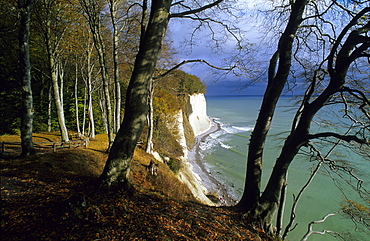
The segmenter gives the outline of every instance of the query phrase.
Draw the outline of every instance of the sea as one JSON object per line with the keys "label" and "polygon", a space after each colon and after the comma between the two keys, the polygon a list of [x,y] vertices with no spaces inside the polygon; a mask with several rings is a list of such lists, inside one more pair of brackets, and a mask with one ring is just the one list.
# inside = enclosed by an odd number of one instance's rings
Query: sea
{"label": "sea", "polygon": [[[246,160],[248,149],[248,144],[261,104],[262,96],[206,96],[208,116],[220,124],[221,129],[209,135],[200,145],[200,154],[207,171],[230,190],[230,195],[239,200],[243,192],[246,168]],[[296,217],[293,225],[294,229],[288,233],[287,240],[300,240],[307,233],[310,222],[322,220],[324,216],[341,210],[342,205],[346,205],[346,199],[361,202],[363,202],[355,190],[357,183],[353,177],[342,174],[345,181],[324,165],[320,167],[319,171],[310,184],[303,193],[295,210]],[[279,101],[265,147],[263,155],[263,176],[262,192],[285,139],[290,128],[294,114],[296,98],[289,96],[284,96]],[[370,240],[369,229],[358,225],[342,212],[328,217],[324,222],[312,224],[312,231],[325,232],[325,234],[311,234],[307,240],[314,241],[347,240]],[[286,202],[283,231],[290,218],[293,200],[309,179],[310,175],[318,163],[310,157],[308,148],[303,150],[295,159],[289,168]],[[342,159],[349,159],[355,173],[364,181],[363,185],[369,190],[369,182],[370,164],[360,156],[342,151],[337,148],[335,152],[343,155]],[[322,147],[323,154],[330,149],[330,144]],[[328,118],[334,117],[328,114]],[[321,128],[318,124],[315,128]],[[323,112],[321,118],[325,117]]]}

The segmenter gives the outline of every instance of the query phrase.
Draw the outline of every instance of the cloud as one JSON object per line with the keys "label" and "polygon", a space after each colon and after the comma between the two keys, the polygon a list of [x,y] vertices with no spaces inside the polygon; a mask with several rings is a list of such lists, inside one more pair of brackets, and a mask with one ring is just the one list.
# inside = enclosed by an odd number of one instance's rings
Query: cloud
{"label": "cloud", "polygon": [[[212,15],[216,21],[227,23],[231,31],[243,41],[238,43],[230,33],[226,34],[224,26],[213,22],[207,23],[186,19],[171,19],[169,27],[169,31],[170,37],[178,54],[179,62],[186,60],[203,59],[213,65],[224,68],[228,67],[228,63],[231,58],[241,60],[250,68],[261,68],[261,65],[248,65],[253,58],[261,58],[262,54],[254,50],[254,56],[247,54],[251,43],[257,45],[260,41],[261,35],[257,27],[259,19],[253,15],[254,11],[249,9],[254,8],[256,4],[264,2],[266,0],[257,0],[253,2],[241,0],[234,3],[238,5],[230,5],[230,8],[222,11],[233,11],[234,17],[223,12]],[[207,86],[207,91],[209,95],[218,95],[255,94],[259,95],[264,93],[264,84],[256,84],[245,89],[240,88],[249,81],[248,77],[237,77],[230,74],[223,76],[221,74],[215,75],[215,70],[205,64],[197,63],[193,63],[182,66],[181,69],[186,72],[198,76]],[[266,52],[263,48],[258,50]],[[256,45],[252,47],[258,48]],[[207,27],[212,26],[212,29]]]}

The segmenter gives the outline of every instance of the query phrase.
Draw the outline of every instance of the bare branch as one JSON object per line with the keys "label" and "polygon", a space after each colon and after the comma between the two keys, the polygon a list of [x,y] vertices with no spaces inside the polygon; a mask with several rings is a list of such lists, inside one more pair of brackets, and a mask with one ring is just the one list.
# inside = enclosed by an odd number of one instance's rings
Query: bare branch
{"label": "bare branch", "polygon": [[308,226],[308,230],[307,232],[301,240],[302,241],[307,241],[309,236],[313,234],[319,234],[323,235],[327,233],[333,233],[338,235],[338,233],[330,230],[316,231],[315,232],[312,228],[313,224],[322,223],[326,221],[326,219],[337,214],[342,212],[343,211],[339,211],[337,212],[328,214],[320,220],[310,222]]}
{"label": "bare branch", "polygon": [[206,61],[202,59],[198,59],[194,60],[185,60],[178,64],[173,67],[164,73],[160,75],[153,78],[154,79],[162,78],[163,77],[167,75],[174,70],[179,68],[180,67],[185,64],[198,62],[207,64],[209,66],[215,69],[229,71],[230,71],[237,67],[235,66],[233,66],[229,68],[224,68],[218,67],[214,65],[213,65]]}
{"label": "bare branch", "polygon": [[359,19],[363,16],[368,12],[370,11],[370,7],[366,7],[355,16],[345,27],[340,34],[332,48],[332,50],[329,56],[328,66],[329,72],[333,72],[334,71],[334,67],[333,66],[335,62],[335,61],[334,57],[337,50],[341,43],[341,42],[346,35],[350,28],[356,25]]}
{"label": "bare branch", "polygon": [[322,154],[319,155],[322,160],[317,165],[315,169],[311,174],[305,185],[302,187],[297,196],[293,198],[293,204],[291,210],[290,218],[289,222],[286,227],[283,234],[282,238],[285,239],[288,233],[293,230],[296,226],[294,226],[291,230],[291,227],[295,219],[296,215],[296,208],[298,204],[300,198],[305,190],[311,183],[314,178],[318,172],[323,162],[324,159],[321,155]]}
{"label": "bare branch", "polygon": [[223,1],[224,0],[218,0],[212,3],[196,9],[190,10],[180,13],[170,14],[169,18],[180,17],[184,17],[188,15],[195,14],[205,10],[213,7],[217,5]]}
{"label": "bare branch", "polygon": [[342,135],[337,133],[331,132],[324,132],[320,133],[314,134],[309,134],[307,137],[309,140],[318,138],[329,137],[334,137],[336,138],[347,142],[354,141],[361,144],[365,144],[369,145],[370,143],[368,140],[359,138],[357,136],[351,135]]}

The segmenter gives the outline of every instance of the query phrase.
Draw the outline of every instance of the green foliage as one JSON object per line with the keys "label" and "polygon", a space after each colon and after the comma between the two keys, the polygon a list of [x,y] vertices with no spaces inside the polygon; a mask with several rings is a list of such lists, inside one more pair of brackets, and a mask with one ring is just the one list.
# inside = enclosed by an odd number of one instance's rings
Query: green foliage
{"label": "green foliage", "polygon": [[157,80],[156,85],[153,102],[154,116],[154,133],[153,138],[154,148],[161,153],[173,158],[184,154],[183,153],[182,148],[178,142],[178,135],[177,126],[173,126],[176,121],[176,116],[179,112],[181,108],[184,108],[184,101],[187,100],[187,96],[196,93],[203,93],[205,90],[205,86],[198,77],[186,73],[180,70],[175,70],[162,79]]}
{"label": "green foliage", "polygon": [[[92,43],[92,36],[85,21],[73,7],[67,8],[57,4],[50,5],[50,9],[42,7],[42,3],[36,2],[31,17],[30,49],[32,70],[31,68],[34,114],[34,132],[48,132],[49,91],[51,90],[50,69],[48,58],[45,35],[45,30],[40,19],[50,19],[52,24],[51,33],[52,40],[59,38],[60,42],[58,54],[63,73],[63,100],[67,130],[76,131],[76,114],[74,88],[77,68],[78,90],[78,99],[80,127],[82,127],[83,114],[87,114],[87,108],[84,104],[85,89],[88,73],[90,73],[92,84],[93,109],[96,133],[105,133],[103,110],[99,102],[102,100],[100,75],[97,63],[97,55]],[[18,73],[18,19],[16,2],[1,1],[0,8],[0,16],[2,20],[0,24],[0,102],[0,115],[1,121],[0,134],[14,134],[19,133],[20,123],[21,95]],[[155,131],[154,135],[156,146],[161,148],[165,152],[172,155],[182,154],[182,149],[177,142],[177,132],[167,125],[174,121],[173,116],[181,107],[183,102],[181,96],[205,91],[205,87],[198,77],[186,73],[180,70],[175,70],[163,78],[156,80],[154,103]],[[136,53],[139,38],[136,23],[132,20],[124,38],[120,40],[120,73],[122,97],[122,104],[124,105],[126,91]],[[54,94],[51,92],[51,131],[59,130],[58,122],[54,102]],[[110,33],[105,37],[107,48],[111,48]],[[59,30],[68,25],[62,39]],[[112,64],[108,58],[109,75],[111,76]],[[87,131],[89,121],[86,115],[85,131]],[[110,88],[111,96],[114,96],[114,89]],[[109,29],[108,22],[104,28]],[[90,67],[87,61],[90,56]],[[164,58],[172,57],[164,54]]]}
{"label": "green foliage", "polygon": [[0,92],[0,103],[4,103],[0,105],[0,116],[1,120],[0,131],[0,135],[7,134],[18,134],[20,127],[20,120],[21,112],[20,114],[21,104],[21,95],[20,90],[10,89],[9,87],[14,84],[14,80],[8,78],[7,84],[7,88],[2,84]]}
{"label": "green foliage", "polygon": [[170,158],[170,159],[167,163],[167,164],[172,171],[176,174],[178,173],[181,167],[181,160],[172,158]]}
{"label": "green foliage", "polygon": [[181,72],[178,77],[179,77],[180,82],[179,83],[180,89],[179,87],[179,92],[182,93],[192,94],[197,93],[204,93],[206,89],[206,87],[204,83],[196,76],[195,75],[191,75],[181,71]]}
{"label": "green foliage", "polygon": [[171,89],[173,91],[177,92],[177,94],[187,94],[191,95],[195,93],[205,93],[206,89],[205,85],[197,76],[189,74],[183,71],[179,70],[174,70],[169,74],[165,77],[163,79],[159,80],[159,85],[163,88]]}

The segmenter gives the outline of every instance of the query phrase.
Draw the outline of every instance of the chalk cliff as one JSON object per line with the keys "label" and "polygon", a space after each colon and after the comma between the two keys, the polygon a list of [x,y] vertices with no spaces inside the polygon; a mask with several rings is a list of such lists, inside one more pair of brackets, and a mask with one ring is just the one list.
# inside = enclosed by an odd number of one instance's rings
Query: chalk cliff
{"label": "chalk cliff", "polygon": [[207,113],[206,104],[206,100],[204,96],[204,94],[194,94],[189,97],[187,115],[188,113],[188,118],[190,125],[192,128],[195,137],[205,132],[210,129],[211,125],[210,119],[208,118]]}
{"label": "chalk cliff", "polygon": [[[174,131],[178,143],[182,148],[183,156],[177,156],[176,158],[181,161],[181,167],[177,174],[178,179],[187,185],[196,199],[202,203],[209,205],[216,205],[207,197],[208,191],[201,182],[201,178],[197,174],[193,172],[193,168],[188,159],[189,150],[193,147],[196,137],[209,130],[212,125],[208,115],[207,117],[206,100],[204,94],[200,93],[184,96],[182,108],[177,111],[174,116],[174,123],[168,123],[167,127]],[[155,158],[162,161],[165,156],[162,157],[158,152],[152,152]]]}
{"label": "chalk cliff", "polygon": [[[192,147],[187,140],[186,135],[187,132],[192,134],[191,138],[195,139],[195,137],[205,132],[210,129],[211,123],[207,115],[206,100],[203,94],[196,94],[189,96],[187,103],[187,110],[180,110],[177,114],[177,119],[178,140],[179,144],[183,147],[183,152],[184,154],[181,158],[183,164],[178,174],[179,180],[186,184],[192,192],[195,198],[201,202],[208,205],[214,205],[206,195],[208,191],[201,183],[201,179],[197,174],[193,172],[193,168],[188,159],[188,150]],[[187,130],[190,126],[191,130]],[[186,125],[187,122],[190,125]]]}

